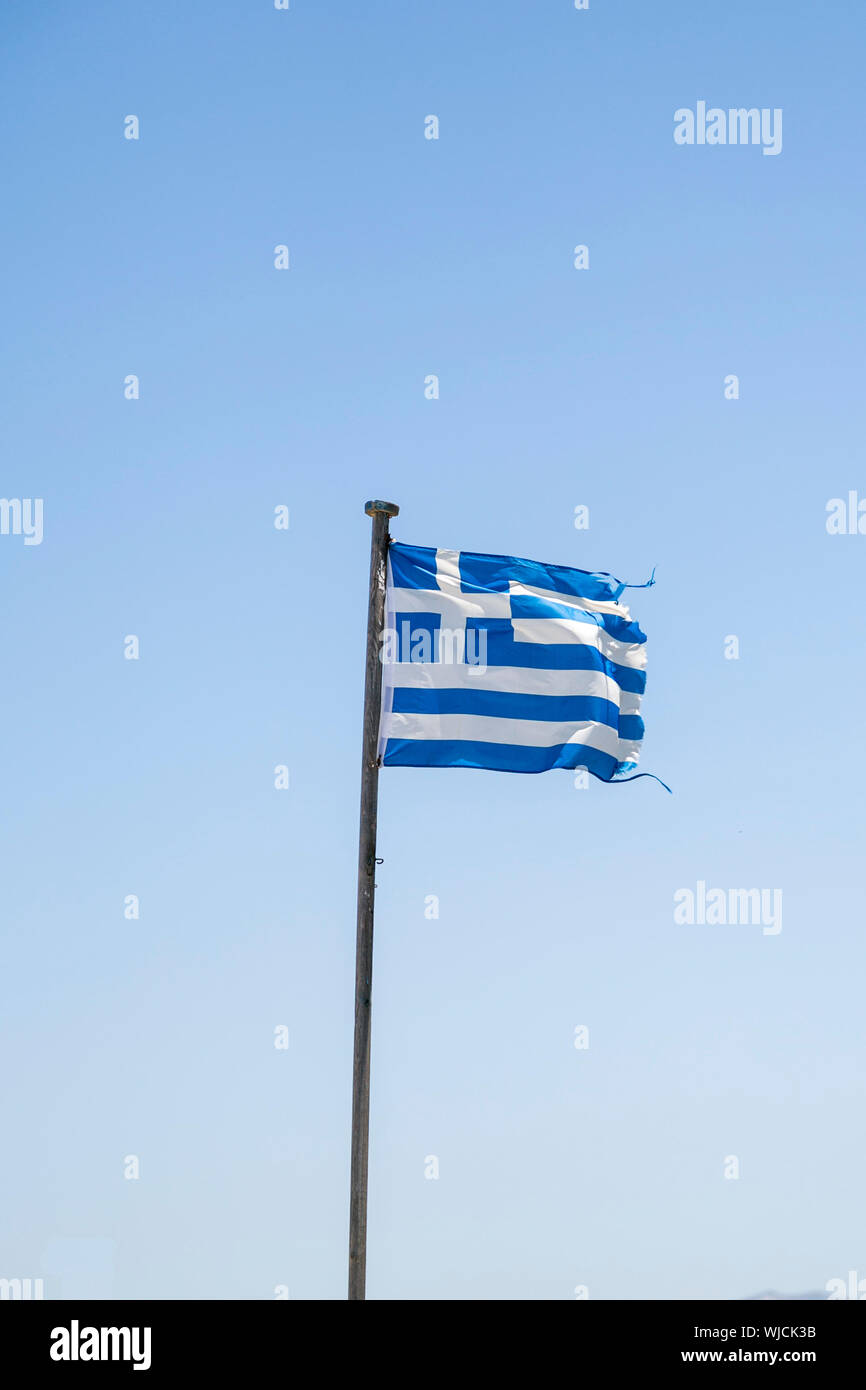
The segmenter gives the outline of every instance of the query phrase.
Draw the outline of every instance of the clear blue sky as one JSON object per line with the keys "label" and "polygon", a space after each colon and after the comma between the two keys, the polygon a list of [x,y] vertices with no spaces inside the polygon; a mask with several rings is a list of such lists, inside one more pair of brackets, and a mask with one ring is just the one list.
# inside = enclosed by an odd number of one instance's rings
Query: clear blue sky
{"label": "clear blue sky", "polygon": [[[866,487],[863,459],[864,256],[862,5],[740,0],[722,4],[502,0],[350,3],[207,0],[64,4],[9,0],[3,14],[3,497],[44,499],[44,543],[0,535],[3,604],[2,1109],[0,1277],[45,1277],[47,1293],[149,1297],[340,1298],[345,1295],[357,809],[370,495],[398,501],[397,538],[417,544],[509,553],[658,583],[629,599],[650,641],[643,766],[670,783],[575,789],[572,776],[391,769],[382,775],[374,1000],[369,1296],[403,1298],[536,1298],[741,1297],[762,1289],[807,1290],[866,1267],[863,1227],[863,777],[855,731],[866,670],[862,592],[866,537],[827,535],[826,501]],[[783,152],[675,145],[673,112],[697,104],[783,108]],[[673,893],[697,885],[783,889],[784,930],[675,925]],[[590,246],[590,270],[572,268],[575,244]],[[274,270],[275,245],[290,246],[291,270]],[[291,507],[289,532],[273,529],[276,505]],[[274,790],[275,765],[290,767],[290,790]],[[124,919],[125,895],[140,896],[140,920]],[[140,400],[123,399],[126,375],[140,377]],[[440,140],[424,140],[426,115],[440,117]],[[590,507],[590,530],[574,530],[576,505]],[[139,636],[140,660],[124,660],[126,635]],[[424,399],[426,375],[440,376],[440,399]],[[140,1179],[124,1180],[125,1156],[139,1156]],[[575,1026],[590,1028],[589,1050],[573,1048]]]}

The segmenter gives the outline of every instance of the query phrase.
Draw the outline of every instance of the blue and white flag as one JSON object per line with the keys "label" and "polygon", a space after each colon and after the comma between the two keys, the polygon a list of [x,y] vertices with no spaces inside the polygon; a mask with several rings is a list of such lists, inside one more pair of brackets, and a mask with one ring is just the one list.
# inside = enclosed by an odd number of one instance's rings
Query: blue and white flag
{"label": "blue and white flag", "polygon": [[389,551],[383,648],[383,691],[378,754],[383,766],[468,767],[523,773],[584,768],[605,782],[635,772],[644,731],[639,705],[645,687],[646,637],[619,599],[626,586],[607,575],[509,557],[391,543]]}

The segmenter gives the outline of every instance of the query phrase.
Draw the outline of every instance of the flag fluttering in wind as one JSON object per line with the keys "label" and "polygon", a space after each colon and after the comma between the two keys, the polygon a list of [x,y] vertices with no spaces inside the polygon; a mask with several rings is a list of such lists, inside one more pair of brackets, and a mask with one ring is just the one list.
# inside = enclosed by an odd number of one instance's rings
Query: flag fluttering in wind
{"label": "flag fluttering in wind", "polygon": [[388,551],[379,754],[382,766],[467,767],[533,774],[555,768],[584,768],[605,782],[634,775],[645,730],[639,707],[645,686],[646,637],[619,598],[627,586],[611,576],[517,558],[390,543]]}

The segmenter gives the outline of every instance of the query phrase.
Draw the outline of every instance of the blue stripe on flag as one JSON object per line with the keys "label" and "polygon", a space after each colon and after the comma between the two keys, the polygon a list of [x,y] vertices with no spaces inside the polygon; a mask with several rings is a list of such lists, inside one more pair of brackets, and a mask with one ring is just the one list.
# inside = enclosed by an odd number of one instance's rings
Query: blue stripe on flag
{"label": "blue stripe on flag", "polygon": [[[599,601],[616,601],[625,586],[613,576],[518,558],[461,551],[459,555],[461,590],[466,593],[479,592],[507,593],[511,581],[572,596]],[[435,548],[408,545],[394,541],[388,549],[396,587],[438,590]]]}
{"label": "blue stripe on flag", "polygon": [[643,739],[645,731],[644,719],[637,715],[620,715],[618,721],[618,730],[620,738],[627,741],[639,741]]}
{"label": "blue stripe on flag", "polygon": [[537,773],[558,768],[573,769],[585,767],[589,772],[605,781],[611,780],[619,765],[613,756],[592,748],[574,743],[540,747],[459,740],[418,740],[394,738],[387,741],[383,760],[384,766],[463,767],[510,772]]}
{"label": "blue stripe on flag", "polygon": [[518,558],[461,551],[459,557],[462,592],[508,592],[511,580],[526,585],[599,601],[615,601],[624,587],[612,576]]}
{"label": "blue stripe on flag", "polygon": [[597,670],[609,675],[625,692],[641,694],[645,691],[646,676],[644,671],[618,664],[602,656],[597,648],[581,643],[542,644],[515,641],[510,619],[478,619],[467,622],[467,627],[485,628],[487,632],[486,665],[558,670]]}
{"label": "blue stripe on flag", "polygon": [[[481,638],[469,639],[473,665],[516,667],[557,670],[595,670],[610,676],[624,692],[641,694],[645,691],[646,675],[643,671],[617,663],[605,657],[594,647],[579,643],[529,643],[515,641],[511,619],[469,618],[466,624],[467,631],[486,632],[486,649]],[[438,614],[396,614],[397,663],[412,661],[422,664],[428,660],[439,662],[438,631],[442,622]],[[428,656],[421,644],[424,631],[429,634]],[[419,643],[413,657],[413,645]]]}
{"label": "blue stripe on flag", "polygon": [[393,713],[462,714],[540,721],[573,722],[592,721],[618,730],[621,737],[633,737],[622,734],[621,719],[617,706],[603,698],[587,696],[557,696],[537,694],[523,694],[467,688],[441,689],[398,686],[393,691]]}
{"label": "blue stripe on flag", "polygon": [[563,619],[584,622],[602,627],[615,639],[628,643],[642,643],[647,640],[637,622],[627,620],[620,615],[601,613],[533,595],[513,595],[510,603],[512,619]]}

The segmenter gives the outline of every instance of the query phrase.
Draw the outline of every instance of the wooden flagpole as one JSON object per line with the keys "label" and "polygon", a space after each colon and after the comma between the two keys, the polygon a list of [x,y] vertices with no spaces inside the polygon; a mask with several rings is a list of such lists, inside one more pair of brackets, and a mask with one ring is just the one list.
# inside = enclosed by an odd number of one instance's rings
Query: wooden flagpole
{"label": "wooden flagpole", "polygon": [[378,743],[382,682],[380,645],[384,624],[387,553],[389,542],[389,519],[400,512],[397,504],[376,500],[366,502],[365,511],[372,519],[371,556],[369,585],[363,725],[358,874],[352,1117],[348,1300],[365,1300],[368,1169],[371,1003],[378,788]]}

